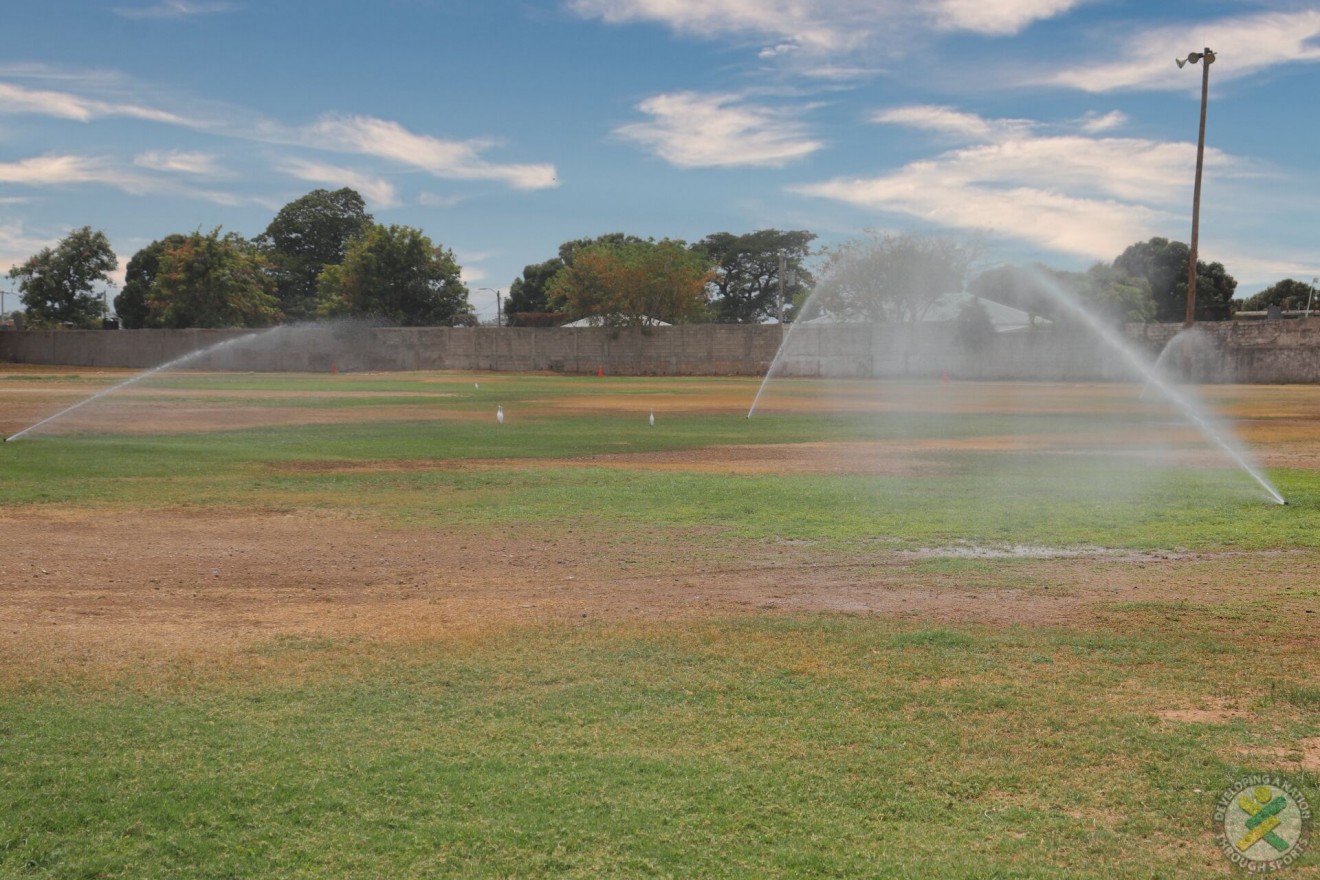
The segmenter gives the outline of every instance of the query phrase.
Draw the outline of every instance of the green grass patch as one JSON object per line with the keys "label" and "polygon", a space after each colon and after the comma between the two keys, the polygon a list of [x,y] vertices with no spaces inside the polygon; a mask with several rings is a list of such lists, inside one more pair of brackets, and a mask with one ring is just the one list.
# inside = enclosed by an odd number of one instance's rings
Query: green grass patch
{"label": "green grass patch", "polygon": [[[0,782],[8,800],[0,816],[0,876],[505,876],[902,877],[1200,877],[1218,862],[1207,832],[1215,798],[1238,774],[1261,767],[1236,756],[1240,750],[1320,732],[1308,707],[1283,704],[1257,723],[1167,724],[1155,715],[1163,705],[1249,696],[1256,656],[1162,628],[1121,637],[1082,633],[914,627],[876,619],[813,617],[647,627],[611,626],[512,630],[484,645],[397,647],[282,639],[254,656],[302,664],[288,682],[241,663],[208,684],[129,679],[111,688],[70,687],[0,697]],[[1289,774],[1314,799],[1314,777]]]}
{"label": "green grass patch", "polygon": [[0,485],[0,505],[69,504],[110,507],[237,506],[260,509],[349,508],[401,522],[515,526],[526,523],[584,521],[615,524],[618,529],[712,526],[741,538],[811,540],[850,545],[882,538],[918,547],[958,541],[997,545],[1096,546],[1146,549],[1312,547],[1320,546],[1320,473],[1282,469],[1273,474],[1291,502],[1286,508],[1269,503],[1246,475],[1236,470],[1157,467],[1105,456],[1009,456],[988,452],[926,452],[916,474],[743,473],[618,468],[603,460],[588,467],[503,465],[506,460],[579,458],[619,453],[665,452],[762,443],[787,444],[867,436],[869,421],[784,417],[764,421],[692,414],[651,430],[641,418],[565,415],[498,427],[493,419],[298,426],[185,435],[33,437],[0,447],[6,479]]}
{"label": "green grass patch", "polygon": [[[1243,772],[1283,771],[1317,802],[1317,779],[1277,756],[1318,735],[1320,665],[1305,638],[1314,589],[1239,595],[1217,602],[1145,600],[1107,605],[1094,629],[994,628],[835,615],[493,628],[483,635],[405,644],[329,635],[284,635],[202,660],[160,660],[119,677],[58,655],[14,667],[0,693],[0,877],[301,877],[354,876],[1198,878],[1227,869],[1210,836],[1218,794]],[[54,506],[84,510],[339,511],[394,527],[554,537],[559,530],[588,530],[600,551],[647,541],[692,554],[800,541],[816,558],[870,564],[882,549],[949,548],[949,555],[908,558],[900,574],[918,584],[1031,590],[1048,585],[1042,559],[958,557],[975,546],[1314,551],[1320,541],[1320,474],[1300,469],[1272,472],[1291,504],[1278,508],[1236,470],[1163,467],[1089,448],[1026,456],[920,442],[1078,430],[1078,415],[926,414],[835,416],[714,414],[684,407],[685,396],[749,383],[535,377],[183,375],[154,378],[152,390],[181,404],[235,400],[259,391],[308,392],[260,405],[435,407],[434,418],[170,435],[35,436],[0,448],[0,507],[8,513]],[[860,468],[855,472],[621,467],[606,455],[879,439],[911,444],[916,466]],[[1269,576],[1270,567],[1297,564],[1288,554],[1213,557],[1183,576]],[[636,413],[551,405],[566,395],[636,397]],[[660,398],[673,405],[651,429],[644,414]],[[1193,721],[1170,720],[1168,710],[1203,710]],[[330,387],[360,392],[355,398],[313,395]],[[497,400],[510,416],[503,428],[493,422]]]}

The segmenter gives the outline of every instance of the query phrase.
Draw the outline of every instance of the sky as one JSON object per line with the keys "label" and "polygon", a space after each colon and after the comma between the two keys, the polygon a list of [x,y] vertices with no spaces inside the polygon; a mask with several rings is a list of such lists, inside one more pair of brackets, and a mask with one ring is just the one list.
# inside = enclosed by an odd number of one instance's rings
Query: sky
{"label": "sky", "polygon": [[807,228],[827,247],[879,230],[965,236],[983,249],[985,265],[1037,261],[1077,271],[1153,236],[1189,241],[1203,65],[1174,63],[1191,52],[1212,49],[1200,241],[1201,259],[1223,262],[1245,295],[1287,277],[1310,281],[1320,268],[1320,2],[1292,0],[571,0],[45,0],[8,9],[0,68],[0,272],[85,225],[106,233],[123,267],[137,250],[171,233],[215,229],[257,236],[282,206],[316,188],[354,187],[379,223],[412,225],[455,254],[480,315],[487,318],[525,265],[550,259],[564,241],[612,232],[696,241],[712,233]]}

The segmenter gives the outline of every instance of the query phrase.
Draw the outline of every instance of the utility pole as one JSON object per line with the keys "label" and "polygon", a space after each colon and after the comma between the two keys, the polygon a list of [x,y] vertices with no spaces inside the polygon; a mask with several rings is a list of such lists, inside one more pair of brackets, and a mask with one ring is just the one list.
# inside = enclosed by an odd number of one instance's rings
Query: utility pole
{"label": "utility pole", "polygon": [[784,320],[784,303],[785,283],[786,261],[784,252],[780,251],[778,255],[778,285],[777,308],[777,317],[780,325],[781,339],[781,343],[785,335]]}
{"label": "utility pole", "polygon": [[[495,296],[497,308],[497,313],[496,328],[500,327],[502,322],[501,307],[501,299],[499,290],[494,288],[484,287],[477,289],[480,291],[487,291],[492,292]],[[498,335],[494,338],[492,358],[493,363],[491,368],[495,371],[499,371],[499,339]]]}
{"label": "utility pole", "polygon": [[1200,53],[1192,52],[1184,59],[1175,59],[1179,69],[1187,63],[1202,63],[1202,84],[1199,131],[1196,164],[1191,237],[1189,259],[1187,300],[1184,327],[1189,329],[1195,322],[1195,316],[1200,205],[1203,167],[1208,96],[1208,82],[1210,65],[1215,61],[1215,53],[1207,47]]}

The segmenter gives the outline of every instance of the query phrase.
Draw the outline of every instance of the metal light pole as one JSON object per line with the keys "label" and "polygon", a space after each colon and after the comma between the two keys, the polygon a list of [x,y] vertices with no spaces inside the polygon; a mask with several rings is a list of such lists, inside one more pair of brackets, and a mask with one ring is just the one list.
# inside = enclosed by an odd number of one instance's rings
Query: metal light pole
{"label": "metal light pole", "polygon": [[1203,52],[1192,52],[1184,59],[1175,59],[1179,69],[1187,63],[1201,62],[1203,66],[1200,120],[1195,177],[1192,225],[1189,259],[1187,300],[1184,327],[1191,327],[1195,321],[1195,313],[1200,205],[1208,95],[1208,81],[1210,65],[1215,61],[1215,53],[1207,47]]}
{"label": "metal light pole", "polygon": [[[500,327],[502,322],[501,309],[501,299],[499,290],[494,288],[483,287],[477,289],[480,291],[490,291],[495,295],[497,308],[496,328]],[[492,370],[499,371],[499,340],[497,336],[494,343],[493,362]]]}
{"label": "metal light pole", "polygon": [[786,263],[785,255],[781,250],[778,256],[778,268],[777,279],[778,283],[777,302],[777,320],[780,326],[781,344],[785,336],[784,321],[784,294]]}
{"label": "metal light pole", "polygon": [[1317,284],[1320,283],[1320,277],[1313,277],[1310,291],[1308,297],[1308,302],[1305,317],[1309,318],[1317,287]]}
{"label": "metal light pole", "polygon": [[486,287],[480,287],[478,291],[487,291],[492,292],[495,296],[497,308],[497,315],[496,326],[502,326],[501,301],[501,295],[498,289]]}

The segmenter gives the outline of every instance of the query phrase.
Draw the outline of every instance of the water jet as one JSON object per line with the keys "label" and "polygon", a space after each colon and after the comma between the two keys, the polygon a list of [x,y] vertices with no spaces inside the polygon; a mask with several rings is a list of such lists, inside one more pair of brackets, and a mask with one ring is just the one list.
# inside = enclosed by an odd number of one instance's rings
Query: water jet
{"label": "water jet", "polygon": [[[1157,444],[1168,444],[1176,434],[1164,426],[1156,405],[1171,410],[1169,416],[1223,455],[1277,505],[1287,503],[1245,449],[1190,389],[1174,387],[1158,363],[1126,338],[1116,323],[1098,317],[1049,274],[1032,270],[1033,280],[1052,308],[1058,326],[1041,326],[1032,318],[1017,326],[1001,326],[999,320],[987,321],[983,304],[968,294],[948,294],[902,305],[902,320],[881,317],[896,310],[891,304],[875,305],[864,300],[884,286],[879,281],[869,287],[865,273],[851,267],[846,294],[829,288],[829,276],[810,294],[776,352],[747,413],[749,420],[760,408],[775,379],[794,376],[929,384],[900,403],[877,402],[878,410],[894,410],[892,420],[902,419],[898,410],[963,394],[970,413],[980,404],[974,391],[959,392],[956,384],[938,392],[929,383],[949,374],[1022,384],[1002,393],[1031,405],[1031,382],[1140,382],[1157,400],[1134,412],[1121,412],[1122,402],[1113,404],[1116,420],[1104,411],[1075,413],[1089,423],[1062,435],[1074,448],[1057,448],[1053,455],[1097,455],[1099,449],[1088,425],[1102,425],[1118,439],[1103,451],[1122,454],[1123,434],[1138,435],[1121,420],[1138,421]],[[953,317],[935,323],[921,318],[935,312],[933,301],[962,296],[963,308]],[[823,383],[809,392],[813,399],[839,393],[839,385]],[[1036,454],[1043,445],[1034,437],[1017,437],[1026,450],[1019,455]],[[1200,330],[1178,335],[1180,347],[1198,343]],[[905,427],[892,421],[879,427],[884,432],[901,434]],[[955,432],[969,429],[957,422],[956,414],[945,422]],[[904,277],[908,289],[921,288],[921,278]],[[955,441],[937,438],[942,449],[956,447]],[[1061,415],[1045,413],[1064,427],[1069,427]]]}
{"label": "water jet", "polygon": [[85,406],[158,374],[176,368],[203,357],[287,328],[274,327],[219,342],[194,351],[161,364],[94,394],[63,409],[5,438],[4,442],[14,441],[51,423],[56,421]]}

